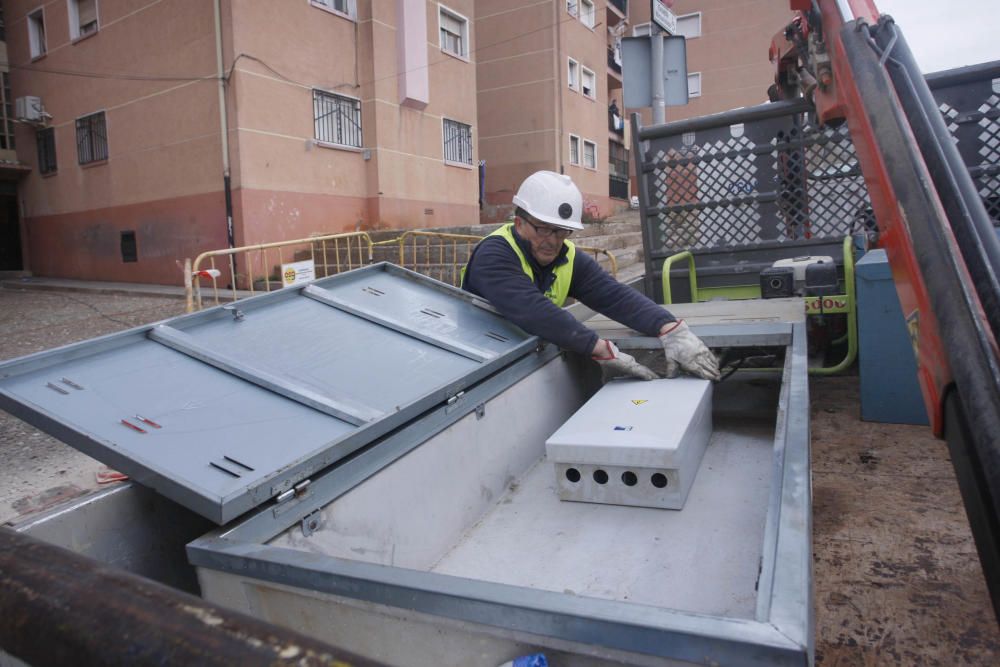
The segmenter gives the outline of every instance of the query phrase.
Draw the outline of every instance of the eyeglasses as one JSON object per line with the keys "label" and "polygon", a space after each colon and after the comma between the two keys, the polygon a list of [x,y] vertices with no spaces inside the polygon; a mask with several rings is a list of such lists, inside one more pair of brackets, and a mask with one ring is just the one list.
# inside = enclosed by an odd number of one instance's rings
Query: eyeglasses
{"label": "eyeglasses", "polygon": [[526,218],[522,217],[522,220],[534,229],[535,233],[541,238],[549,238],[554,236],[558,238],[564,239],[568,237],[572,234],[573,230],[546,226],[541,226],[537,225]]}

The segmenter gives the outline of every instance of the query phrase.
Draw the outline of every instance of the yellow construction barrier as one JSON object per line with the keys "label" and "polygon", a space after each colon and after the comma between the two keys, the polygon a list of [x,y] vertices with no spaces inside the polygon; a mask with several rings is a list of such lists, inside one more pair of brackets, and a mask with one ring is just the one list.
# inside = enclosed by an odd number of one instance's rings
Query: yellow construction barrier
{"label": "yellow construction barrier", "polygon": [[[483,236],[414,230],[405,232],[397,239],[381,242],[381,244],[397,244],[399,251],[399,265],[449,284],[459,286],[462,268],[466,265],[475,246]],[[577,251],[585,252],[592,255],[596,261],[600,261],[600,255],[604,255],[607,260],[608,271],[617,278],[617,263],[615,257],[606,250],[577,245]]]}
{"label": "yellow construction barrier", "polygon": [[[273,272],[286,263],[285,252],[289,253],[289,260],[295,259],[295,247],[307,248],[314,264],[316,277],[323,277],[371,264],[373,243],[366,232],[352,232],[338,234],[313,236],[306,238],[211,251],[200,254],[193,262],[186,260],[184,269],[187,312],[203,309],[202,280],[211,280],[211,306],[220,304],[220,294],[229,294],[231,301],[260,292],[271,292],[273,285],[284,286],[283,277]],[[216,263],[217,258],[221,260],[221,269]]]}
{"label": "yellow construction barrier", "polygon": [[[283,278],[274,271],[286,263],[285,252],[289,252],[293,260],[295,247],[308,247],[315,269],[315,277],[325,277],[372,263],[374,246],[398,246],[398,265],[458,287],[462,268],[467,262],[475,246],[484,237],[476,235],[411,230],[396,238],[374,243],[365,231],[320,236],[205,252],[197,256],[194,261],[186,260],[184,268],[187,312],[199,310],[207,305],[219,305],[225,295],[231,302],[261,292],[272,292],[272,285],[284,286]],[[604,255],[609,273],[617,278],[617,261],[608,250],[577,245],[577,251],[589,253],[599,263]],[[210,298],[203,298],[203,283],[210,280]]]}

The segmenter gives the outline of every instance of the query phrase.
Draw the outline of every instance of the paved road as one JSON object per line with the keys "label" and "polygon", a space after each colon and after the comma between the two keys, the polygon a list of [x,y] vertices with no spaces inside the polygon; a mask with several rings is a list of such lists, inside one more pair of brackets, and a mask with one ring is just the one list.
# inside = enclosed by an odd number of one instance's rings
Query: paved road
{"label": "paved road", "polygon": [[[9,359],[130,328],[181,314],[184,310],[184,299],[72,291],[25,290],[0,287],[0,359]],[[5,412],[0,411],[0,502],[0,524],[97,487],[96,474],[103,465],[37,430]]]}

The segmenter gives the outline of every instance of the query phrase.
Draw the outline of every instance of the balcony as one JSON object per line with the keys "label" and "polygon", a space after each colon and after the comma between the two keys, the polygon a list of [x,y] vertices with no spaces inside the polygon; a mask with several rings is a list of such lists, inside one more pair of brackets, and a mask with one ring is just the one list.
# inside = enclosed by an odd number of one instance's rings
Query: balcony
{"label": "balcony", "polygon": [[621,65],[618,61],[615,49],[611,47],[608,47],[607,52],[607,63],[609,68],[616,73],[621,74],[622,70]]}
{"label": "balcony", "polygon": [[628,4],[627,0],[607,0],[607,4],[609,8],[613,8],[619,11],[622,19],[628,16],[627,6]]}

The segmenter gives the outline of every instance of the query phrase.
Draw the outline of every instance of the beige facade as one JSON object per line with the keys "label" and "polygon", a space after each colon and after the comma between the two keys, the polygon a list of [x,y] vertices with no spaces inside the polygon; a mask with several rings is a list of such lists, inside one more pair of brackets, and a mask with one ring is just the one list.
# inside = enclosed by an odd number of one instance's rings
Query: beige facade
{"label": "beige facade", "polygon": [[[602,217],[627,204],[624,199],[614,200],[609,196],[609,101],[616,98],[621,104],[621,79],[618,73],[609,73],[608,50],[613,38],[608,30],[624,20],[624,12],[604,0],[548,0],[476,0],[476,32],[479,36],[478,66],[479,150],[485,165],[486,204],[482,217],[484,223],[502,219],[510,213],[512,196],[523,179],[535,170],[546,169],[570,175],[584,194],[586,213]],[[622,142],[625,136],[614,135],[614,140]]]}
{"label": "beige facade", "polygon": [[[620,180],[632,170],[624,161],[630,148],[628,114],[639,110],[646,125],[652,121],[650,109],[623,109],[621,76],[613,58],[618,38],[647,33],[651,10],[650,0],[594,0],[595,21],[581,21],[587,3],[582,0],[476,0],[476,29],[481,38],[478,62],[480,155],[485,162],[486,205],[482,217],[484,221],[497,221],[510,214],[511,199],[520,181],[539,168],[570,174],[584,193],[589,213],[605,216],[626,205],[629,186]],[[787,0],[675,0],[672,10],[689,34],[687,53],[692,97],[687,105],[667,107],[667,120],[677,120],[762,103],[774,76],[767,56],[771,38],[787,24],[792,15]],[[597,84],[593,99],[583,94],[578,80],[584,68],[595,73]],[[620,135],[609,122],[609,106],[614,101],[626,126]],[[596,146],[597,157],[594,169],[584,164],[584,142]],[[571,68],[576,68],[577,86],[573,85]],[[574,145],[579,144],[579,160],[574,160]]]}
{"label": "beige facade", "polygon": [[[20,180],[20,228],[25,268],[37,275],[177,284],[182,278],[176,262],[229,244],[224,173],[229,162],[233,243],[243,245],[360,229],[450,226],[477,220],[479,195],[473,0],[451,0],[445,5],[424,0],[4,0],[13,95],[40,98],[45,117],[17,125],[17,158],[30,169]],[[219,50],[226,82],[220,98]],[[43,154],[39,133],[55,152]]]}
{"label": "beige facade", "polygon": [[[687,105],[666,107],[666,121],[684,119],[767,102],[767,89],[774,81],[774,71],[768,59],[768,50],[772,38],[788,24],[793,16],[788,0],[675,0],[672,9],[682,29],[697,30],[688,36],[686,45],[691,96]],[[630,11],[632,24],[628,34],[643,33],[650,20],[650,2],[636,2]],[[639,110],[645,125],[652,121],[650,109]]]}

